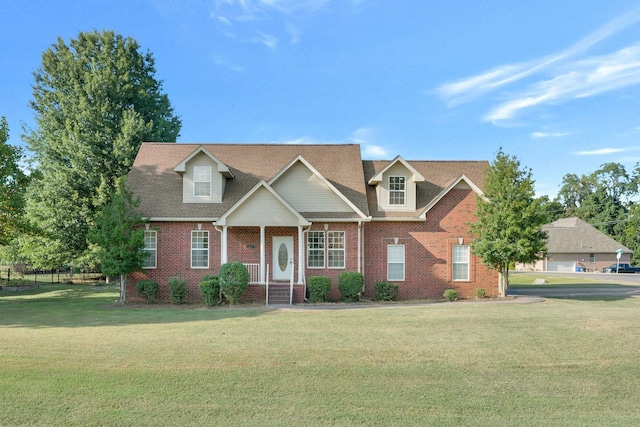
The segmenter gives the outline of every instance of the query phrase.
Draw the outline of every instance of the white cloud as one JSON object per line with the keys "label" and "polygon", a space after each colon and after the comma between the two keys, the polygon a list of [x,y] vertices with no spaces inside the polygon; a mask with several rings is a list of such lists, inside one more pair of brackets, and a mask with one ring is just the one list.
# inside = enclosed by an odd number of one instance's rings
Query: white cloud
{"label": "white cloud", "polygon": [[503,65],[478,75],[454,82],[446,83],[435,90],[443,98],[449,107],[470,101],[502,87],[539,74],[543,72],[551,78],[539,79],[521,89],[506,95],[506,100],[489,111],[482,120],[496,123],[513,118],[523,110],[537,106],[557,103],[577,98],[588,97],[640,83],[640,43],[624,47],[609,54],[576,59],[577,55],[582,55],[595,45],[640,22],[640,7],[613,20],[567,49],[533,61]]}
{"label": "white cloud", "polygon": [[531,137],[536,139],[543,138],[551,138],[562,137],[567,136],[572,134],[569,132],[544,132],[540,131],[538,132],[532,132]]}
{"label": "white cloud", "polygon": [[264,45],[273,50],[277,49],[278,43],[278,39],[275,35],[267,34],[261,31],[257,31],[258,35],[252,39],[253,42],[260,43]]}
{"label": "white cloud", "polygon": [[212,58],[215,64],[229,69],[238,72],[242,72],[245,70],[242,66],[235,64],[221,56],[215,54]]}
{"label": "white cloud", "polygon": [[600,149],[593,150],[587,151],[580,151],[573,153],[580,156],[606,155],[618,153],[622,152],[627,151],[627,149],[621,148],[602,148]]}

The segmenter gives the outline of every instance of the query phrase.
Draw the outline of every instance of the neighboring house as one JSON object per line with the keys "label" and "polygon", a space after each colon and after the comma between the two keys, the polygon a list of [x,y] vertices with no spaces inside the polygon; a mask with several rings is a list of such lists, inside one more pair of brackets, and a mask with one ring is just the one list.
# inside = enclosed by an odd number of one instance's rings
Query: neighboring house
{"label": "neighboring house", "polygon": [[476,196],[482,194],[481,187],[489,165],[487,161],[407,161],[398,156],[392,161],[362,161],[359,145],[184,144],[180,143],[143,143],[128,177],[128,185],[140,199],[140,211],[148,221],[145,236],[146,248],[151,254],[142,273],[133,274],[127,282],[127,300],[137,300],[134,283],[144,277],[159,282],[161,300],[168,301],[168,277],[179,276],[187,281],[187,301],[199,301],[198,282],[203,275],[217,274],[221,263],[240,260],[249,268],[251,283],[243,298],[247,301],[265,301],[267,284],[270,302],[276,302],[275,291],[284,290],[284,301],[303,302],[308,276],[321,275],[332,278],[331,299],[339,299],[338,276],[343,271],[362,272],[365,278],[363,297],[373,299],[375,282],[390,281],[399,285],[399,299],[440,298],[446,288],[456,288],[462,297],[472,297],[476,288],[484,288],[489,296],[497,295],[497,276],[470,251],[469,223],[475,220]]}
{"label": "neighboring house", "polygon": [[533,265],[521,266],[517,269],[525,269],[539,271],[549,271],[568,272],[585,271],[600,272],[605,268],[617,262],[617,251],[621,250],[622,254],[620,259],[620,263],[629,263],[633,251],[624,246],[584,221],[576,217],[561,219],[541,227],[547,234],[547,253],[545,257]]}

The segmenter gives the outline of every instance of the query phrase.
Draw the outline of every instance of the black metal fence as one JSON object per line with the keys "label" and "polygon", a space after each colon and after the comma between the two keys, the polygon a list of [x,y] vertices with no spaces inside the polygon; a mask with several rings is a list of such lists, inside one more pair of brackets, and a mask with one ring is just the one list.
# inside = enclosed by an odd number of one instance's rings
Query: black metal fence
{"label": "black metal fence", "polygon": [[0,266],[0,283],[8,283],[17,281],[25,283],[33,283],[34,285],[46,283],[54,284],[65,283],[81,283],[101,281],[104,280],[100,271],[95,269],[76,269],[70,268],[48,269],[34,269],[24,265],[18,265],[16,266]]}

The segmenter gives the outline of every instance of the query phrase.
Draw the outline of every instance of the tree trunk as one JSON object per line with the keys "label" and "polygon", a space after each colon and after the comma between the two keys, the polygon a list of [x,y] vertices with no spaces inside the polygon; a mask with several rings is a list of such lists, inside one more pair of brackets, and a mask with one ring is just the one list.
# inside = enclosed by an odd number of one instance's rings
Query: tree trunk
{"label": "tree trunk", "polygon": [[499,296],[502,297],[506,297],[508,292],[509,282],[508,273],[508,269],[504,269],[500,271],[499,272]]}
{"label": "tree trunk", "polygon": [[126,274],[121,274],[120,277],[120,304],[124,304],[126,297]]}

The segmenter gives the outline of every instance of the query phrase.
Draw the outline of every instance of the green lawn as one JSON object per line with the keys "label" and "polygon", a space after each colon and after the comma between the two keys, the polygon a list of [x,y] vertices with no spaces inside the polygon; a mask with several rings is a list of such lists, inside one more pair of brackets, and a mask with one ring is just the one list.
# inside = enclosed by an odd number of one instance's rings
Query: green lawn
{"label": "green lawn", "polygon": [[278,426],[421,425],[561,426],[586,425],[631,426],[640,424],[640,298],[611,301],[552,300],[530,305],[460,302],[419,306],[389,305],[373,308],[338,310],[268,310],[262,307],[221,308],[173,307],[115,308],[108,306],[118,298],[116,286],[46,285],[35,291],[16,293],[0,292],[0,426],[196,426],[209,425]]}

